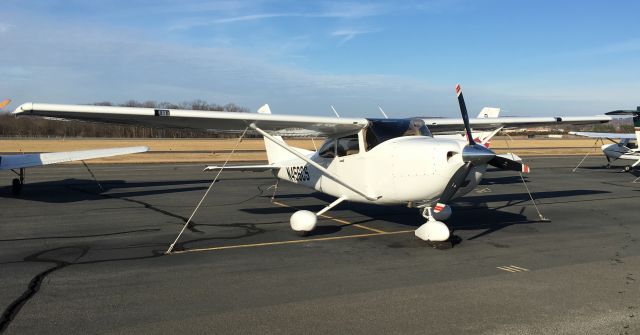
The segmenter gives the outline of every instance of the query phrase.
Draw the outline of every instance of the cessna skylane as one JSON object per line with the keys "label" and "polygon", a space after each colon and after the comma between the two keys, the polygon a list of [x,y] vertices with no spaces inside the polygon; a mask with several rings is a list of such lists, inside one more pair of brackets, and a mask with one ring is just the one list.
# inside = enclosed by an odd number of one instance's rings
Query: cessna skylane
{"label": "cessna skylane", "polygon": [[[593,138],[599,139],[608,139],[615,143],[607,144],[603,144],[601,148],[607,160],[607,167],[610,167],[611,161],[621,160],[632,161],[623,167],[627,173],[640,165],[640,150],[638,146],[640,143],[640,106],[635,110],[618,110],[606,113],[606,115],[616,115],[633,116],[633,120],[635,133],[610,133],[588,132],[570,132],[574,135]],[[635,144],[630,143],[635,139]]]}
{"label": "cessna skylane", "polygon": [[[505,117],[469,119],[460,86],[456,85],[456,90],[462,119],[444,118],[337,118],[291,115],[273,115],[263,109],[260,113],[240,113],[101,106],[64,105],[32,103],[21,104],[13,113],[17,115],[31,115],[98,122],[142,124],[151,126],[193,128],[226,131],[243,131],[241,138],[250,129],[264,136],[268,159],[268,164],[237,166],[207,166],[206,171],[224,170],[270,171],[278,178],[328,194],[337,199],[316,213],[305,210],[296,211],[290,218],[290,228],[301,235],[310,234],[316,227],[317,217],[345,201],[384,205],[403,205],[419,209],[426,220],[414,233],[417,237],[434,245],[450,245],[450,230],[444,222],[452,213],[450,205],[451,200],[464,195],[477,186],[489,165],[506,170],[529,172],[528,166],[508,158],[499,156],[486,147],[475,142],[471,132],[471,124],[477,129],[496,129],[503,126],[522,127],[564,123],[585,124],[608,122],[612,119],[607,116],[565,117]],[[293,136],[301,128],[306,136],[326,137],[324,144],[315,152],[289,146],[279,135]],[[434,137],[431,131],[458,131],[464,126],[467,141]]]}
{"label": "cessna skylane", "polygon": [[[26,168],[72,161],[81,161],[136,153],[145,152],[149,149],[144,146],[138,146],[134,147],[112,148],[104,149],[86,150],[66,152],[38,153],[7,155],[0,155],[0,170],[10,170],[18,176],[12,180],[12,192],[15,196],[20,194],[24,185]],[[0,109],[9,104],[12,100],[6,99],[0,102]]]}

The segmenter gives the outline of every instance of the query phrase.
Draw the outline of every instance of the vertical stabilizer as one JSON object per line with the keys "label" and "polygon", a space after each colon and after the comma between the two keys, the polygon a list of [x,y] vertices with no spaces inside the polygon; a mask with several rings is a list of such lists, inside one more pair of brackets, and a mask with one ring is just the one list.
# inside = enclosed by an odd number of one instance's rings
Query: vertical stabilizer
{"label": "vertical stabilizer", "polygon": [[501,110],[500,108],[490,107],[484,107],[480,112],[477,117],[478,118],[495,118],[499,117]]}
{"label": "vertical stabilizer", "polygon": [[[268,139],[264,137],[265,148],[269,164],[275,164],[289,160],[300,159],[290,152]],[[292,149],[304,155],[308,156],[314,153],[314,151],[288,146]],[[281,136],[272,136],[274,138],[282,143],[286,143]]]}
{"label": "vertical stabilizer", "polygon": [[262,106],[257,110],[257,113],[262,114],[272,114],[270,108],[268,104],[266,104]]}

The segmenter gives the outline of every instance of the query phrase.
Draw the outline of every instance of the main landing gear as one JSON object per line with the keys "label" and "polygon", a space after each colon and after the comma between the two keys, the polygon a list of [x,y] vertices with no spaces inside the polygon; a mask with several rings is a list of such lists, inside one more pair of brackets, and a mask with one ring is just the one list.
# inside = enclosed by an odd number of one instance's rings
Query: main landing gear
{"label": "main landing gear", "polygon": [[442,250],[445,249],[449,249],[453,247],[453,242],[451,238],[452,237],[449,229],[446,224],[438,220],[445,220],[449,218],[452,212],[451,207],[446,205],[443,209],[437,213],[429,206],[423,207],[422,216],[427,219],[427,222],[422,225],[415,231],[415,235],[419,238],[427,242],[433,248]]}
{"label": "main landing gear", "polygon": [[300,210],[296,212],[291,216],[290,221],[290,225],[293,231],[298,235],[303,237],[308,235],[315,229],[317,221],[317,217],[320,216],[337,205],[346,200],[346,197],[340,197],[317,213],[312,212],[307,210]]}
{"label": "main landing gear", "polygon": [[14,178],[12,181],[12,192],[15,196],[19,196],[22,190],[24,184],[25,174],[25,169],[20,167],[19,171],[13,170],[12,171],[18,175],[18,178]]}

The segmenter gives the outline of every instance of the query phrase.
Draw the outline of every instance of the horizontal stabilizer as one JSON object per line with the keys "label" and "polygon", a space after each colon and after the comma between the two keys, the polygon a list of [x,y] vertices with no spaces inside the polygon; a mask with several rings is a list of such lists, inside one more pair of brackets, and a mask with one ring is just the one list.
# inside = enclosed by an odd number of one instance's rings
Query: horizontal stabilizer
{"label": "horizontal stabilizer", "polygon": [[[263,165],[243,165],[225,166],[223,170],[243,171],[258,172],[262,172],[279,169],[281,167],[279,166],[268,164]],[[223,169],[223,166],[208,166],[202,171],[215,171]]]}
{"label": "horizontal stabilizer", "polygon": [[106,149],[84,150],[80,151],[60,152],[10,155],[4,155],[0,156],[0,170],[24,168],[68,162],[73,161],[86,160],[116,156],[144,152],[148,151],[148,147],[144,146],[137,146],[135,147],[111,148]]}

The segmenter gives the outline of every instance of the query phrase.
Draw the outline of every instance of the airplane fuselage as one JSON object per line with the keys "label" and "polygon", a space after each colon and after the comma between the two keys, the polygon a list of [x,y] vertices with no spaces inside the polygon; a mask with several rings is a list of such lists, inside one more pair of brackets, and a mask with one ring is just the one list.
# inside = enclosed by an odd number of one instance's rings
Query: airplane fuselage
{"label": "airplane fuselage", "polygon": [[[348,189],[300,159],[293,159],[279,164],[283,167],[275,172],[277,177],[337,197],[345,197],[351,201],[389,205],[430,203],[438,199],[455,172],[464,165],[461,153],[465,144],[461,141],[435,138],[427,136],[406,136],[388,140],[367,151],[363,150],[354,154],[335,157],[323,157],[322,150],[309,155],[310,159],[347,181],[354,187],[378,198],[377,200],[370,200]],[[473,168],[465,183],[455,195],[459,197],[471,191],[480,181],[486,169],[485,165]]]}

